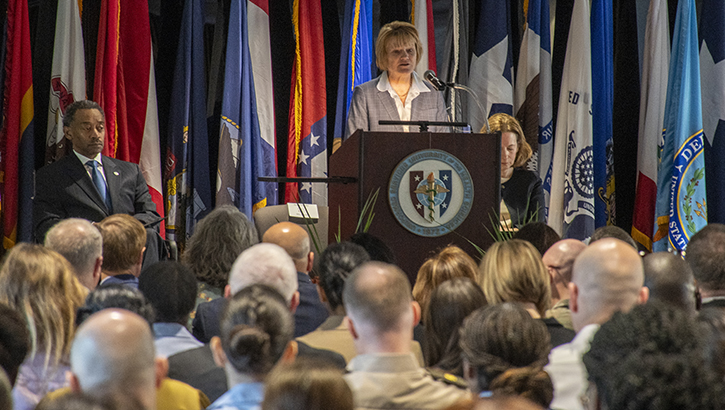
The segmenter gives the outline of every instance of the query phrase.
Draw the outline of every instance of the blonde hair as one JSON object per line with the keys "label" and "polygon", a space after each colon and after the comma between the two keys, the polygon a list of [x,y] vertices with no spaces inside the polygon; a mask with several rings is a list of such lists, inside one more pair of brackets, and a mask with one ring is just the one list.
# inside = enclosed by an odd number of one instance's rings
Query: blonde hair
{"label": "blonde hair", "polygon": [[477,267],[475,262],[468,254],[458,247],[454,245],[449,245],[436,254],[425,261],[418,271],[416,281],[412,291],[413,298],[418,302],[421,307],[421,311],[425,312],[432,293],[440,284],[450,279],[462,277],[468,278],[475,282],[476,280]]}
{"label": "blonde hair", "polygon": [[[526,140],[523,130],[518,120],[510,115],[503,113],[493,114],[488,120],[491,133],[500,131],[501,133],[510,132],[516,134],[517,144],[518,148],[514,162],[513,167],[523,167],[532,155],[532,151],[531,147]],[[483,129],[481,132],[485,132]]]}
{"label": "blonde hair", "polygon": [[75,331],[75,320],[76,310],[83,305],[87,291],[78,281],[69,262],[56,252],[35,244],[19,244],[11,249],[0,271],[0,302],[4,303],[17,311],[24,317],[29,330],[31,345],[31,357],[41,347],[46,358],[47,367],[52,357],[54,366],[68,355]]}
{"label": "blonde hair", "polygon": [[138,263],[140,255],[146,243],[146,231],[142,223],[132,216],[125,214],[115,214],[105,218],[97,224],[97,228],[101,232],[103,243],[103,270],[115,272],[124,271],[129,269]]}
{"label": "blonde hair", "polygon": [[417,30],[414,25],[406,22],[398,21],[394,21],[385,25],[380,29],[376,43],[375,49],[376,57],[376,65],[385,72],[388,68],[387,62],[388,50],[388,45],[399,46],[406,46],[412,43],[415,47],[416,53],[416,66],[422,58],[423,50]]}
{"label": "blonde hair", "polygon": [[479,275],[477,281],[482,288],[488,302],[492,304],[507,302],[533,303],[542,317],[544,313],[550,306],[551,300],[549,275],[540,255],[536,248],[527,241],[513,239],[506,241],[494,243],[487,251],[483,258],[479,267]]}

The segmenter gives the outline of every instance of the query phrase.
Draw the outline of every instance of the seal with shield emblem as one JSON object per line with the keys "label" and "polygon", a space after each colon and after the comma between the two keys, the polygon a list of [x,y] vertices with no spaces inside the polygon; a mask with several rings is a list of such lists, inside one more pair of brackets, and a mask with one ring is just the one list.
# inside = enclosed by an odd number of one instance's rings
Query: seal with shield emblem
{"label": "seal with shield emblem", "polygon": [[407,230],[417,235],[427,237],[438,237],[454,231],[467,217],[472,207],[474,192],[473,183],[469,171],[459,159],[445,151],[434,149],[428,149],[415,152],[403,159],[393,170],[388,189],[388,199],[394,217]]}

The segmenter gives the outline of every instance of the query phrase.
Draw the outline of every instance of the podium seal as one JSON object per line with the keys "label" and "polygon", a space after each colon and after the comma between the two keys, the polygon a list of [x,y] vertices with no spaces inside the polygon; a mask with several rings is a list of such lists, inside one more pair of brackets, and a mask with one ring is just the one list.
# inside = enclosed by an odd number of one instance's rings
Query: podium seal
{"label": "podium seal", "polygon": [[394,217],[407,230],[419,236],[428,237],[438,237],[452,232],[465,221],[472,207],[474,192],[473,182],[468,170],[458,158],[442,150],[430,149],[415,152],[403,159],[392,172],[388,189],[388,199]]}

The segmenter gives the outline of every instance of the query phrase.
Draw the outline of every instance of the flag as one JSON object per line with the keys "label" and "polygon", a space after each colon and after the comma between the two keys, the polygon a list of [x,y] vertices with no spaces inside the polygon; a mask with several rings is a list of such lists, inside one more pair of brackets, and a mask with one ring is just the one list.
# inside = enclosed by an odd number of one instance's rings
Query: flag
{"label": "flag", "polygon": [[[230,18],[227,42],[224,96],[222,104],[216,200],[217,205],[233,204],[248,216],[259,208],[277,203],[277,188],[275,183],[261,183],[256,178],[262,176],[276,176],[274,129],[274,112],[266,105],[272,102],[271,83],[271,58],[269,52],[269,34],[267,12],[255,4],[246,0],[233,0],[230,9]],[[263,77],[258,83],[256,72],[253,72],[253,62],[250,52],[252,48],[265,60],[266,71],[260,70],[259,77]],[[253,30],[252,21],[256,19],[257,23],[266,22],[260,30]],[[265,98],[258,98],[256,92],[256,84],[260,84],[260,95]],[[264,125],[260,119],[262,110],[265,116]],[[263,128],[266,134],[264,139],[261,133]],[[250,41],[254,35],[256,42]]]}
{"label": "flag", "polygon": [[469,122],[473,130],[479,131],[483,126],[487,118],[496,113],[513,114],[513,69],[512,48],[510,43],[509,28],[510,17],[509,12],[509,3],[502,4],[499,0],[482,0],[480,7],[480,11],[471,60],[469,75],[469,85],[477,94],[486,112],[481,114],[481,110],[477,104],[468,104]]}
{"label": "flag", "polygon": [[526,139],[532,148],[534,154],[526,167],[538,173],[543,182],[545,201],[545,209],[548,216],[548,206],[551,189],[551,171],[553,147],[552,110],[551,53],[549,9],[549,0],[529,0],[526,25],[520,50],[514,99],[514,111],[524,131]]}
{"label": "flag", "polygon": [[194,225],[211,210],[211,190],[209,168],[208,147],[209,143],[205,109],[206,87],[204,64],[203,29],[204,22],[203,3],[196,0],[185,0],[170,103],[167,149],[164,172],[164,179],[166,186],[167,239],[176,241],[182,251],[188,237],[192,234]]}
{"label": "flag", "polygon": [[417,30],[423,51],[423,55],[415,70],[422,79],[426,71],[430,69],[437,73],[435,42],[435,29],[433,17],[432,0],[411,0],[412,8],[412,14],[411,19]]}
{"label": "flag", "polygon": [[[289,118],[289,129],[287,171],[287,177],[327,177],[327,157],[325,65],[320,0],[294,0],[293,11],[293,22],[296,40],[296,53],[293,66]],[[286,202],[294,202],[315,203],[319,205],[327,205],[327,186],[323,183],[306,183],[301,184],[298,191],[297,184],[288,184],[286,194]]]}
{"label": "flag", "polygon": [[[156,207],[157,213],[163,218],[165,214],[165,209],[163,195],[162,174],[160,144],[160,138],[154,62],[151,50],[148,50],[151,52],[149,56],[149,77],[147,91],[146,111],[143,131],[142,144],[140,150],[139,165],[142,173],[149,188],[149,192]],[[166,236],[165,221],[161,221],[159,225],[159,232],[164,240]]]}
{"label": "flag", "polygon": [[[469,84],[469,21],[470,9],[469,0],[452,0],[449,14],[445,16],[441,15],[441,19],[447,20],[447,24],[445,25],[443,47],[436,50],[437,54],[436,58],[438,69],[438,77],[445,82],[453,82],[461,84]],[[468,114],[466,94],[461,94],[449,88],[446,92],[446,100],[450,109],[450,121],[463,121],[464,113]]]}
{"label": "flag", "polygon": [[102,0],[98,30],[94,87],[94,99],[103,109],[105,113],[105,143],[102,153],[107,156],[116,157],[118,148],[118,127],[117,98],[118,82],[123,80],[118,75],[120,36],[120,0]]}
{"label": "flag", "polygon": [[566,55],[563,72],[556,127],[550,203],[548,224],[563,237],[584,240],[592,235],[594,228],[594,203],[592,149],[592,117],[591,110],[592,98],[590,25],[589,0],[575,0],[568,39]]}
{"label": "flag", "polygon": [[637,156],[637,183],[632,228],[632,237],[648,249],[652,250],[653,227],[655,226],[655,207],[657,196],[658,143],[661,139],[664,117],[668,70],[670,57],[669,22],[667,0],[650,0],[645,37],[644,53],[641,86],[638,145]]}
{"label": "flag", "polygon": [[663,136],[658,173],[656,216],[657,232],[654,238],[654,250],[661,251],[668,249],[684,250],[691,236],[707,224],[705,169],[705,161],[703,153],[702,102],[701,98],[697,24],[694,0],[679,1],[673,37],[663,129]]}
{"label": "flag", "polygon": [[702,5],[701,16],[700,69],[702,85],[702,106],[703,124],[705,139],[705,156],[707,188],[707,214],[709,222],[725,223],[725,176],[725,161],[721,160],[725,157],[725,36],[722,29],[725,22],[725,4],[721,1],[704,0]]}
{"label": "flag", "polygon": [[593,152],[595,227],[613,225],[615,221],[614,189],[615,185],[614,171],[612,115],[613,108],[613,15],[612,0],[592,0],[591,20],[592,108],[593,136]]}
{"label": "flag", "polygon": [[86,87],[84,49],[79,7],[77,0],[59,0],[57,7],[54,47],[51,72],[48,123],[46,139],[45,164],[51,163],[67,154],[68,144],[63,131],[63,118],[66,108],[76,100],[84,100],[86,96]]}
{"label": "flag", "polygon": [[0,165],[2,189],[0,200],[0,208],[2,212],[3,234],[3,245],[5,249],[11,248],[18,241],[30,241],[32,234],[32,207],[34,164],[33,120],[34,116],[32,72],[28,7],[26,0],[12,0],[8,2],[7,17],[4,98],[3,106],[4,122],[0,139]]}
{"label": "flag", "polygon": [[371,80],[376,76],[374,45],[372,35],[372,0],[346,0],[345,5],[339,69],[333,148],[333,152],[340,146],[345,135],[347,116],[354,88],[359,85]]}

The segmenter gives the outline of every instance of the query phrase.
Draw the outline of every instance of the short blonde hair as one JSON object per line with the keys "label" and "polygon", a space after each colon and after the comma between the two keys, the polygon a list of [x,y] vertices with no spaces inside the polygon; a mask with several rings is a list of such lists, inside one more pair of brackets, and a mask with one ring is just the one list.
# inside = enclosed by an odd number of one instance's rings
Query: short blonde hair
{"label": "short blonde hair", "polygon": [[487,251],[483,258],[479,267],[478,283],[482,288],[488,302],[492,304],[508,302],[533,303],[542,317],[551,304],[551,291],[549,274],[538,251],[529,242],[517,239],[513,239],[506,241],[494,243]]}
{"label": "short blonde hair", "polygon": [[376,57],[376,65],[385,72],[388,68],[387,62],[388,50],[388,45],[397,46],[406,46],[412,43],[415,47],[416,53],[416,66],[422,58],[423,50],[417,30],[412,24],[400,21],[394,21],[385,25],[380,29],[376,43],[375,49]]}
{"label": "short blonde hair", "polygon": [[146,243],[146,232],[142,223],[132,216],[125,214],[115,214],[105,218],[97,224],[98,229],[101,233],[103,241],[103,263],[102,270],[115,272],[122,271],[129,269],[138,263],[140,255]]}
{"label": "short blonde hair", "polygon": [[449,245],[433,256],[426,260],[419,270],[417,276],[415,284],[412,291],[413,298],[418,302],[421,307],[421,311],[425,312],[432,293],[440,284],[450,279],[462,277],[468,278],[475,282],[477,270],[476,262],[465,252],[455,245]]}
{"label": "short blonde hair", "polygon": [[56,365],[61,360],[67,358],[74,335],[76,310],[83,304],[87,292],[77,279],[69,262],[58,253],[40,245],[20,243],[11,249],[0,271],[0,301],[19,312],[25,319],[30,336],[31,348],[31,355],[35,355],[38,349],[42,348],[48,364]]}
{"label": "short blonde hair", "polygon": [[503,113],[497,113],[488,118],[490,132],[511,132],[517,135],[517,144],[518,148],[514,162],[513,167],[523,167],[532,155],[532,149],[526,140],[525,135],[521,126],[517,119],[510,115]]}

